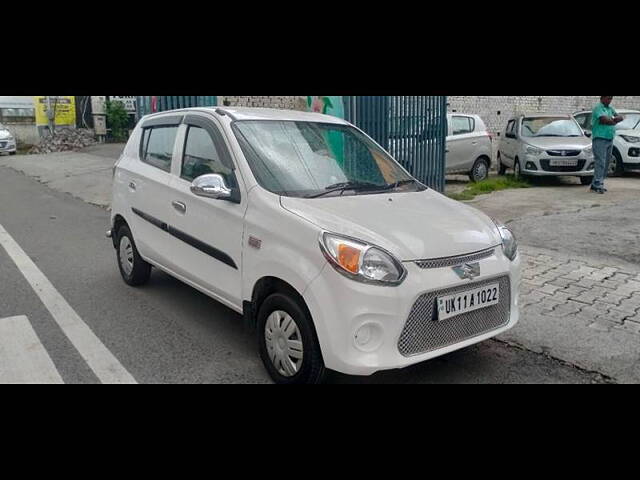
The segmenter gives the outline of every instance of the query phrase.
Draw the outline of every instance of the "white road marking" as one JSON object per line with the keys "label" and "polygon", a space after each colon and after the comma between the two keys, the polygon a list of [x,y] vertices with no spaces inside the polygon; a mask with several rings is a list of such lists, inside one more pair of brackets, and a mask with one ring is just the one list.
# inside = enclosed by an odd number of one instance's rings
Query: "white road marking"
{"label": "white road marking", "polygon": [[130,384],[137,383],[133,377],[123,366],[92,331],[21,248],[0,224],[0,245],[4,248],[64,333],[102,383],[123,383]]}
{"label": "white road marking", "polygon": [[59,373],[26,316],[14,316],[0,319],[0,384],[23,384],[27,383],[46,384],[59,384],[64,383]]}

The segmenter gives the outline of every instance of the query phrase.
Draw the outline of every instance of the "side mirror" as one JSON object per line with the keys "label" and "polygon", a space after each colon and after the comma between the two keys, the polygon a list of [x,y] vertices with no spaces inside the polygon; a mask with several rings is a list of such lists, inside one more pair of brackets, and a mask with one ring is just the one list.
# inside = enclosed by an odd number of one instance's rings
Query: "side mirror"
{"label": "side mirror", "polygon": [[223,177],[219,174],[206,174],[194,179],[190,188],[193,194],[202,197],[216,199],[229,199],[232,195],[232,190],[227,187]]}
{"label": "side mirror", "polygon": [[592,132],[588,131],[586,131],[584,132],[587,137],[591,137],[592,136]]}

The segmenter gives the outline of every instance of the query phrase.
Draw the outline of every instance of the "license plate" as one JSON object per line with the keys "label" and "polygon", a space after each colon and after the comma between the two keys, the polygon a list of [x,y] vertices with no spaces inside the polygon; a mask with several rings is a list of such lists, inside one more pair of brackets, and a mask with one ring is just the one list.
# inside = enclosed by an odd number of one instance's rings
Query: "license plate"
{"label": "license plate", "polygon": [[551,159],[549,163],[551,167],[552,166],[562,166],[567,167],[576,166],[578,165],[578,161],[574,159]]}
{"label": "license plate", "polygon": [[438,322],[452,317],[494,305],[499,303],[499,284],[495,283],[478,288],[451,295],[437,297],[438,313]]}

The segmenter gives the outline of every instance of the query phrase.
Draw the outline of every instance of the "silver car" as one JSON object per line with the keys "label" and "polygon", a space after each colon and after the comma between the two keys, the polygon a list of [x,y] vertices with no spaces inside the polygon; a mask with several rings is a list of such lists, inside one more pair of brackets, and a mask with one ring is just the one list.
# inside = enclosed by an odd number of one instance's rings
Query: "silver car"
{"label": "silver car", "polygon": [[7,128],[0,124],[0,153],[8,153],[11,155],[15,155],[17,150],[15,138]]}
{"label": "silver car", "polygon": [[[459,173],[468,174],[472,181],[480,181],[487,178],[492,164],[492,140],[486,128],[485,124],[479,116],[470,114],[449,113],[447,118],[446,157],[445,170],[447,174],[454,174]],[[418,152],[430,147],[435,148],[437,131],[439,131],[439,125],[431,125],[425,128],[418,125],[411,128],[411,126],[399,129],[399,133],[390,134],[389,153],[404,165],[411,164],[413,156]]]}
{"label": "silver car", "polygon": [[492,156],[492,140],[482,119],[477,115],[452,113],[447,115],[448,127],[448,134],[446,140],[446,173],[450,174],[457,173],[467,173],[472,181],[481,181],[488,177]]}
{"label": "silver car", "polygon": [[591,139],[587,137],[582,129],[571,115],[557,114],[534,114],[530,115],[520,115],[509,120],[500,142],[497,155],[499,174],[505,174],[508,168],[512,168],[517,179],[522,176],[578,176],[583,185],[590,185],[594,172],[594,163]]}

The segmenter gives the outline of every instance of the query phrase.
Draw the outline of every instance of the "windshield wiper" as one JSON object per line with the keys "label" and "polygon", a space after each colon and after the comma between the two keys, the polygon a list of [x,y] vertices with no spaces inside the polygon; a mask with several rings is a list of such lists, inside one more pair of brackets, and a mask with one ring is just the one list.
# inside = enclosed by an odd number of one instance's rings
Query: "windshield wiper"
{"label": "windshield wiper", "polygon": [[342,182],[330,185],[326,187],[324,192],[322,192],[305,196],[305,198],[315,198],[323,196],[333,192],[339,191],[343,192],[348,189],[357,190],[372,190],[384,188],[386,189],[388,185],[380,185],[368,182],[348,181],[346,182]]}

